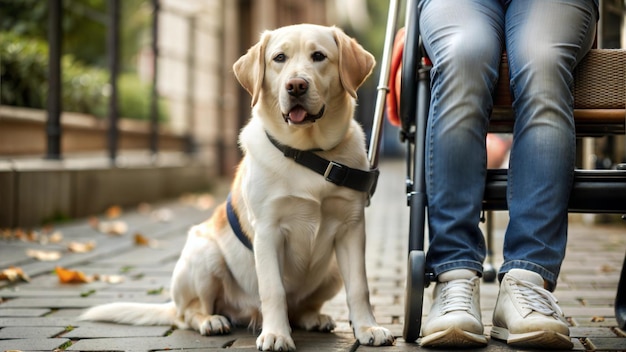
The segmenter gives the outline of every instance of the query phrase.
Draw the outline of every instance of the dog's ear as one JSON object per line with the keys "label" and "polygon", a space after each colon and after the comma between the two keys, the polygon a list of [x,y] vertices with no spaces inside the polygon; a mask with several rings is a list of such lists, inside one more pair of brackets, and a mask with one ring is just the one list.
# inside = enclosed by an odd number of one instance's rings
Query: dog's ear
{"label": "dog's ear", "polygon": [[233,66],[233,69],[236,77],[240,83],[252,97],[251,106],[255,106],[259,99],[259,95],[261,91],[265,70],[265,49],[270,37],[270,31],[265,31],[261,36],[260,41],[250,48],[247,53],[238,59]]}
{"label": "dog's ear", "polygon": [[375,64],[374,56],[367,51],[352,38],[347,35],[339,28],[333,26],[333,34],[339,50],[339,72],[341,83],[346,90],[352,97],[356,98],[356,90],[365,80],[370,74]]}

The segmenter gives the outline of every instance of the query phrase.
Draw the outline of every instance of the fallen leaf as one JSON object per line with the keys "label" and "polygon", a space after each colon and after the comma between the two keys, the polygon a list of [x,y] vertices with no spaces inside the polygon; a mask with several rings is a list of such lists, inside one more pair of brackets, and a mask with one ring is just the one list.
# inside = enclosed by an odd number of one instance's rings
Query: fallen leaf
{"label": "fallen leaf", "polygon": [[54,232],[48,236],[48,242],[51,243],[60,243],[63,239],[63,235],[60,231],[56,231]]}
{"label": "fallen leaf", "polygon": [[96,274],[93,279],[103,282],[111,284],[118,284],[123,282],[124,281],[124,277],[123,276],[115,275],[102,275]]}
{"label": "fallen leaf", "polygon": [[96,246],[96,243],[93,241],[86,242],[88,243],[72,242],[68,243],[67,247],[71,252],[78,253],[84,253],[92,251]]}
{"label": "fallen leaf", "polygon": [[128,231],[128,226],[125,222],[121,221],[111,221],[107,222],[101,222],[98,226],[98,230],[103,233],[114,235],[123,235],[127,233]]}
{"label": "fallen leaf", "polygon": [[159,209],[152,212],[152,218],[160,222],[167,222],[171,221],[173,217],[173,213],[170,209],[164,208],[160,209]]}
{"label": "fallen leaf", "polygon": [[54,269],[59,279],[59,282],[63,284],[74,283],[88,283],[94,280],[90,277],[89,277],[80,271],[76,271],[67,269],[58,266]]}
{"label": "fallen leaf", "polygon": [[83,292],[79,295],[82,297],[87,297],[97,292],[95,291],[97,290],[92,289],[86,292]]}
{"label": "fallen leaf", "polygon": [[26,235],[26,240],[30,242],[37,242],[39,239],[40,238],[40,234],[36,231],[30,230]]}
{"label": "fallen leaf", "polygon": [[165,288],[161,287],[160,288],[147,291],[147,294],[150,295],[158,295],[162,293],[164,289]]}
{"label": "fallen leaf", "polygon": [[25,273],[24,273],[22,269],[18,267],[11,266],[7,269],[5,269],[0,272],[0,280],[7,280],[11,282],[14,282],[18,280],[18,279],[26,282],[30,282],[30,277]]}
{"label": "fallen leaf", "polygon": [[122,213],[122,209],[119,205],[115,205],[110,207],[105,211],[106,216],[110,219],[112,219],[120,217]]}
{"label": "fallen leaf", "polygon": [[591,322],[604,322],[605,320],[605,318],[601,316],[594,316],[591,318]]}
{"label": "fallen leaf", "polygon": [[608,264],[605,264],[601,266],[600,271],[602,273],[610,273],[616,271],[616,269],[612,266]]}
{"label": "fallen leaf", "polygon": [[10,229],[6,228],[7,229],[2,229],[0,232],[0,237],[2,237],[2,239],[7,240],[11,239],[13,235],[12,236],[12,232]]}
{"label": "fallen leaf", "polygon": [[93,216],[90,216],[88,219],[88,223],[90,226],[91,227],[97,230],[99,225],[100,221],[97,217]]}
{"label": "fallen leaf", "polygon": [[142,214],[149,214],[152,208],[150,204],[149,203],[141,202],[137,207],[137,211]]}
{"label": "fallen leaf", "polygon": [[47,251],[41,250],[29,249],[25,252],[27,256],[41,261],[55,261],[60,259],[62,254],[58,251]]}
{"label": "fallen leaf", "polygon": [[17,228],[13,233],[13,238],[24,241],[28,240],[27,239],[27,234],[24,230]]}
{"label": "fallen leaf", "polygon": [[156,248],[158,246],[158,242],[155,240],[149,238],[137,232],[134,236],[134,241],[135,245],[140,246],[148,246],[152,248]]}

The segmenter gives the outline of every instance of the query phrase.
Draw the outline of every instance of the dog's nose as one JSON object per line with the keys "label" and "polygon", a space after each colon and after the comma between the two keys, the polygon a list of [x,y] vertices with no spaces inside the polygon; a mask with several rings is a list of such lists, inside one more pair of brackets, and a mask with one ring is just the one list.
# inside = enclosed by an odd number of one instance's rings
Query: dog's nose
{"label": "dog's nose", "polygon": [[297,77],[296,78],[292,78],[288,80],[285,87],[289,95],[297,97],[302,95],[306,93],[308,89],[308,83],[305,79]]}

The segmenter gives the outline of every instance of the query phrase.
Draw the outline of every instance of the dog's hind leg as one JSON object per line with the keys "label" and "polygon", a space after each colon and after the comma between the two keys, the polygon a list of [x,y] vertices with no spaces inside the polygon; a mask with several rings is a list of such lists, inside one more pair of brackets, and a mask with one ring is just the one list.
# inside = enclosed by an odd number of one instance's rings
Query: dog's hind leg
{"label": "dog's hind leg", "polygon": [[230,333],[231,329],[230,321],[224,316],[213,314],[207,314],[205,310],[201,307],[201,303],[197,300],[196,300],[187,306],[184,312],[184,317],[185,323],[189,325],[193,329],[199,332],[203,335],[221,335]]}
{"label": "dog's hind leg", "polygon": [[[208,264],[201,257],[198,261],[191,263],[187,261],[179,260],[174,272],[172,286],[172,296],[177,306],[179,319],[184,321],[186,325],[199,332],[203,335],[212,335],[225,334],[229,333],[231,329],[231,325],[229,321],[226,317],[214,314],[216,302],[222,292],[222,283],[220,279],[214,271],[217,266]],[[206,256],[211,255],[210,250],[206,250]],[[211,258],[220,258],[215,255]]]}

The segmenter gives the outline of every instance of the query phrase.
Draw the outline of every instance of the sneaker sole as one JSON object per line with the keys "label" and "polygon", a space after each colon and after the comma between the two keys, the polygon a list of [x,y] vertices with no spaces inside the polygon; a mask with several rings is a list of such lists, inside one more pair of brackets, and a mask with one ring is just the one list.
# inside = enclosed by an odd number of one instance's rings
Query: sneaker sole
{"label": "sneaker sole", "polygon": [[454,347],[459,348],[466,348],[483,347],[487,345],[488,341],[486,336],[481,334],[477,334],[465,331],[457,327],[451,327],[443,331],[436,332],[422,338],[419,344],[423,347],[438,348],[450,348]]}
{"label": "sneaker sole", "polygon": [[492,338],[505,341],[510,346],[520,348],[530,348],[551,349],[560,350],[573,348],[573,344],[569,336],[553,331],[539,331],[520,334],[510,334],[507,329],[493,326],[491,334]]}

